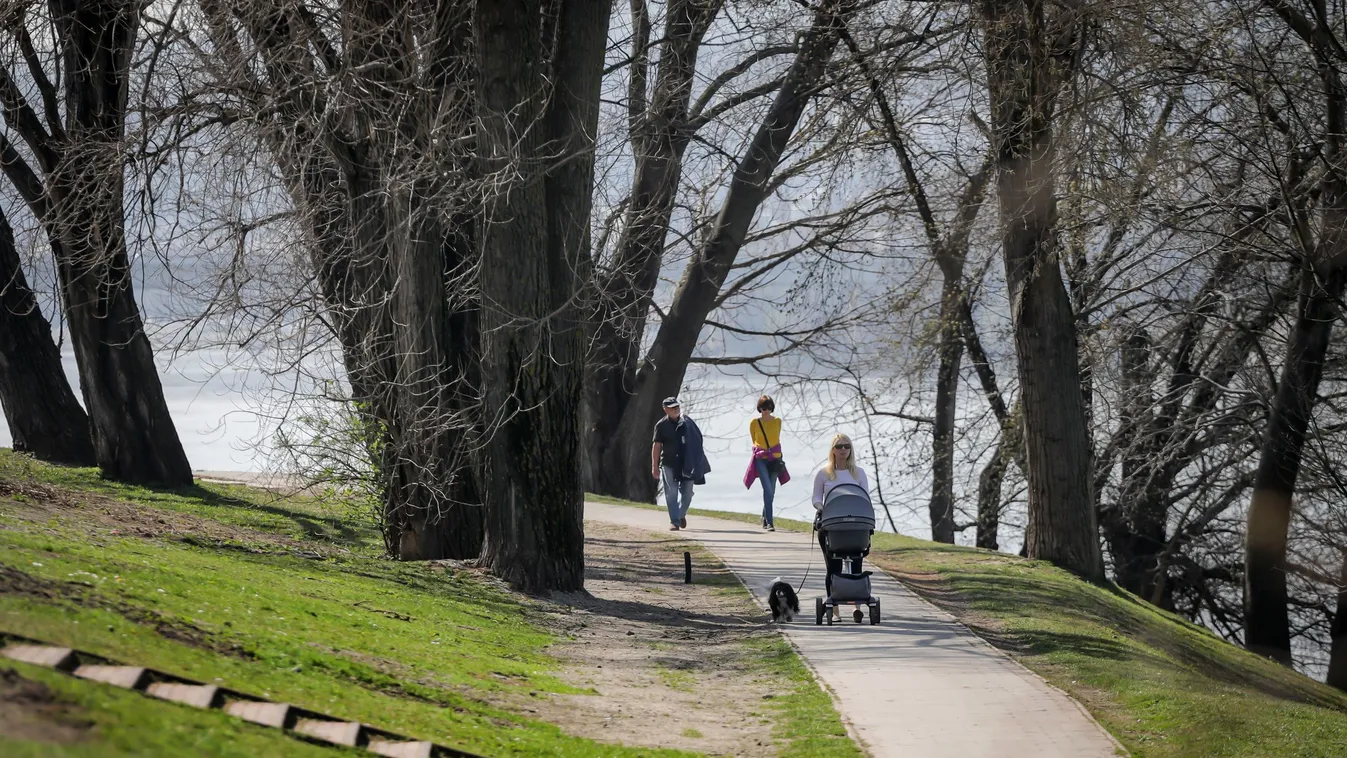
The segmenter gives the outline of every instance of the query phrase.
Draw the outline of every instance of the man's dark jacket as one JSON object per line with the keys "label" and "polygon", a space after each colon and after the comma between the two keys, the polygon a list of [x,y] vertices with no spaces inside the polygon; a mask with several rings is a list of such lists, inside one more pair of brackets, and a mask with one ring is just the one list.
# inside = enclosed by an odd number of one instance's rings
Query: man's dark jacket
{"label": "man's dark jacket", "polygon": [[677,426],[680,443],[680,479],[691,479],[696,485],[705,485],[705,475],[712,470],[704,450],[703,435],[693,420],[684,415]]}

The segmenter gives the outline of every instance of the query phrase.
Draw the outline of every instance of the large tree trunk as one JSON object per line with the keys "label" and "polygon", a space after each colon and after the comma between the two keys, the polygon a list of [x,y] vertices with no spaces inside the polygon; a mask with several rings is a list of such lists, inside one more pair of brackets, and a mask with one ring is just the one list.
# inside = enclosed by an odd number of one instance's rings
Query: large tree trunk
{"label": "large tree trunk", "polygon": [[595,492],[620,497],[639,497],[645,493],[628,490],[623,469],[605,464],[613,460],[610,446],[621,443],[616,433],[632,395],[651,300],[657,282],[669,223],[681,174],[681,162],[692,134],[688,124],[688,109],[701,41],[721,6],[720,0],[673,0],[669,5],[654,88],[649,106],[645,107],[648,59],[649,17],[644,0],[633,0],[633,21],[636,26],[629,97],[631,112],[629,123],[635,166],[632,188],[612,262],[599,276],[597,302],[592,316],[594,332],[586,380],[587,423],[586,428],[590,486]]}
{"label": "large tree trunk", "polygon": [[[490,426],[483,465],[486,524],[482,562],[514,586],[528,592],[582,589],[584,576],[580,408],[582,400],[585,319],[577,298],[588,264],[588,229],[602,64],[611,4],[600,0],[557,0],[554,7],[556,28],[549,77],[545,77],[541,5],[535,0],[490,0],[478,3],[475,28],[479,75],[480,148],[486,177],[500,177],[508,185],[488,202],[488,224],[482,235],[482,300],[492,306],[484,312],[483,375]],[[545,156],[559,156],[545,173],[537,168]],[[553,83],[550,102],[543,99],[547,80]]]}
{"label": "large tree trunk", "polygon": [[[471,165],[446,149],[445,131],[468,133],[471,96],[470,5],[451,1],[437,5],[435,18],[422,20],[433,39],[431,66],[425,73],[431,87],[417,88],[415,27],[402,2],[368,0],[348,6],[346,48],[355,68],[365,72],[370,112],[366,119],[372,162],[385,202],[373,213],[391,277],[388,301],[392,348],[386,450],[385,532],[389,548],[402,560],[478,557],[482,543],[481,509],[477,506],[471,456],[475,427],[463,401],[463,382],[471,381],[473,346],[459,342],[465,336],[463,291],[445,280],[461,274],[470,257],[471,236],[447,229],[446,221],[465,221],[471,200]],[[431,92],[451,104],[453,111],[436,119],[442,103],[434,101]],[[445,179],[446,172],[460,183],[455,186]]]}
{"label": "large tree trunk", "polygon": [[1064,65],[1075,45],[1076,12],[1063,10],[1050,23],[1042,0],[983,0],[984,52],[988,75],[1007,281],[1011,299],[1023,410],[1029,490],[1026,550],[1030,558],[1047,560],[1089,579],[1104,578],[1091,485],[1091,447],[1081,384],[1075,318],[1062,276],[1055,204],[1052,123],[1056,96],[1074,64]]}
{"label": "large tree trunk", "polygon": [[120,153],[132,51],[137,31],[139,3],[52,1],[51,7],[61,46],[66,104],[66,146],[52,172],[48,190],[52,203],[46,223],[55,231],[53,249],[86,406],[90,415],[96,456],[102,476],[126,482],[187,486],[194,479],[165,401],[152,352],[134,296],[123,226],[123,166]]}
{"label": "large tree trunk", "polygon": [[91,467],[96,462],[87,416],[79,404],[62,369],[60,353],[53,339],[50,323],[40,313],[36,297],[27,284],[8,218],[0,211],[0,400],[11,434],[14,450],[29,453],[42,461]]}
{"label": "large tree trunk", "polygon": [[1347,692],[1347,550],[1343,550],[1341,564],[1336,605],[1330,633],[1331,641],[1329,666],[1326,678],[1326,684]]}
{"label": "large tree trunk", "polygon": [[776,98],[736,168],[721,210],[686,270],[653,343],[637,373],[634,390],[621,421],[618,434],[601,463],[623,482],[625,491],[633,499],[653,501],[656,487],[649,470],[650,431],[658,416],[660,398],[678,393],[706,317],[711,311],[755,215],[767,195],[770,179],[809,101],[822,82],[824,69],[838,42],[844,16],[855,6],[853,0],[829,0],[818,10]]}
{"label": "large tree trunk", "polygon": [[[480,381],[477,306],[468,281],[475,261],[475,169],[470,158],[474,110],[472,94],[471,3],[442,2],[408,11],[404,3],[374,0],[344,5],[341,28],[346,58],[323,54],[332,43],[289,4],[230,4],[201,0],[213,44],[231,74],[243,78],[239,91],[270,91],[275,98],[253,104],[259,111],[278,107],[284,116],[261,130],[309,234],[311,260],[342,355],[371,460],[382,487],[385,544],[389,554],[404,560],[477,557],[484,528],[474,456],[480,424],[477,408]],[[324,81],[353,71],[365,101],[359,109],[325,89]],[[238,27],[251,38],[270,85],[267,89],[247,73],[256,67],[236,39]],[[348,122],[333,122],[327,115],[338,112],[360,114]]]}

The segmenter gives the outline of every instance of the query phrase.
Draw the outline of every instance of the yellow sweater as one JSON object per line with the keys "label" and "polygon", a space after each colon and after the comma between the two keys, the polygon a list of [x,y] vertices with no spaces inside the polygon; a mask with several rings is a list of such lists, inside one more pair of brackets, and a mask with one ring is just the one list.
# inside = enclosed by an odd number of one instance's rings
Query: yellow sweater
{"label": "yellow sweater", "polygon": [[[780,438],[782,426],[782,419],[774,417],[764,420],[759,417],[756,417],[750,421],[750,434],[754,445],[765,450],[780,444]],[[765,428],[766,434],[765,438],[763,432]]]}

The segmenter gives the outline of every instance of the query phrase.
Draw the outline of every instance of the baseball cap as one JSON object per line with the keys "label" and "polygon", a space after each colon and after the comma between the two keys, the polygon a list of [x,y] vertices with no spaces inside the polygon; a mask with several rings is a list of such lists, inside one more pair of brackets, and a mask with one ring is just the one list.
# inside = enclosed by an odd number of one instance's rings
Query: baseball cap
{"label": "baseball cap", "polygon": [[664,399],[663,402],[663,407],[667,408],[676,407],[680,407],[680,403],[677,398],[672,396]]}

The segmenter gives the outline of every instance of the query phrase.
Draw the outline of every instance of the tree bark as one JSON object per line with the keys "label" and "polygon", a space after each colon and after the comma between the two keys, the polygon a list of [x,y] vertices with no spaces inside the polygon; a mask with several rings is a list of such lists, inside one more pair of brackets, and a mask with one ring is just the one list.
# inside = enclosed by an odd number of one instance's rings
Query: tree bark
{"label": "tree bark", "polygon": [[669,223],[681,174],[681,162],[693,132],[688,122],[688,109],[701,41],[721,7],[721,0],[673,0],[669,5],[653,95],[645,108],[647,45],[649,34],[648,10],[643,0],[633,0],[633,16],[639,32],[636,36],[630,93],[633,111],[628,121],[636,167],[631,192],[612,263],[601,273],[593,316],[593,336],[586,380],[587,436],[590,487],[597,493],[620,497],[635,497],[643,493],[629,491],[623,469],[609,464],[622,456],[612,456],[617,431],[632,396],[649,307],[658,278]]}
{"label": "tree bark", "polygon": [[818,10],[776,98],[736,168],[724,202],[701,247],[694,254],[654,340],[637,373],[633,392],[621,422],[617,439],[602,462],[623,479],[625,492],[635,500],[653,501],[656,487],[649,470],[649,444],[651,428],[658,416],[660,398],[678,393],[705,320],[714,304],[757,211],[768,192],[771,177],[809,101],[822,82],[824,69],[838,42],[844,16],[854,7],[854,0],[829,0]]}
{"label": "tree bark", "polygon": [[1076,11],[1062,10],[1050,21],[1042,0],[984,0],[981,6],[992,118],[993,141],[998,165],[998,190],[1007,281],[1010,293],[1023,409],[1029,491],[1026,549],[1029,557],[1047,560],[1093,581],[1104,578],[1091,482],[1091,449],[1081,384],[1075,315],[1062,277],[1053,174],[1053,108],[1065,76],[1074,68]]}
{"label": "tree bark", "polygon": [[[484,314],[483,366],[489,427],[483,466],[486,524],[482,561],[495,573],[525,592],[582,589],[584,576],[580,408],[582,400],[585,319],[578,297],[588,263],[588,228],[602,65],[611,3],[594,0],[557,0],[555,45],[548,74],[542,42],[542,9],[536,0],[490,0],[478,3],[475,28],[479,75],[478,103],[484,175],[507,180],[506,190],[489,200],[488,225],[482,235],[482,299],[491,306]],[[542,172],[537,167],[548,154],[561,158]],[[541,97],[547,80],[554,82],[550,102]]]}
{"label": "tree bark", "polygon": [[55,231],[53,243],[59,279],[86,406],[90,416],[97,461],[103,477],[131,483],[188,486],[194,479],[164,398],[151,348],[134,295],[124,233],[123,168],[120,152],[132,55],[139,17],[139,3],[54,1],[50,4],[61,47],[66,105],[66,144],[49,178],[50,216],[43,220]]}
{"label": "tree bark", "polygon": [[34,293],[28,286],[8,219],[0,211],[0,400],[11,434],[14,451],[28,453],[42,461],[81,466],[93,466],[96,461],[87,415],[79,404],[63,371],[59,349],[53,340],[51,326],[41,313]]}

